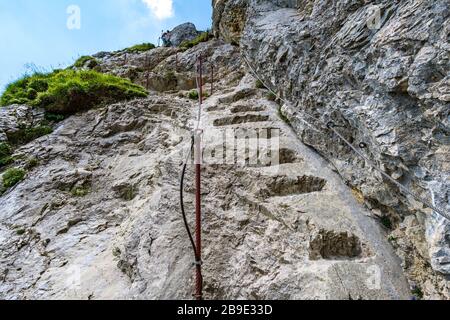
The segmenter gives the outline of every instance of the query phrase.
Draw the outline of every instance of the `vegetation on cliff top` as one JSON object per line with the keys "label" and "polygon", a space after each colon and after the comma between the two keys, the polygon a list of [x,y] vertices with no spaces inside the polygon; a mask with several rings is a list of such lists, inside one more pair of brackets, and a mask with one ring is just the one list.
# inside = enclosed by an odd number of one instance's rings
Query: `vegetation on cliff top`
{"label": "vegetation on cliff top", "polygon": [[155,48],[155,45],[151,43],[143,43],[124,49],[125,52],[130,53],[136,53],[143,52],[151,50]]}
{"label": "vegetation on cliff top", "polygon": [[73,66],[79,68],[81,68],[85,66],[87,62],[89,62],[89,66],[92,68],[98,65],[98,60],[91,56],[81,56],[80,58],[76,60]]}
{"label": "vegetation on cliff top", "polygon": [[124,100],[147,96],[147,91],[140,86],[134,84],[128,80],[94,71],[74,70],[67,69],[65,70],[56,70],[48,74],[38,73],[25,77],[9,85],[0,99],[0,105],[4,106],[14,104],[27,104],[32,106],[41,107],[52,113],[59,114],[72,114],[82,110],[86,110],[98,104],[105,103],[113,103]]}
{"label": "vegetation on cliff top", "polygon": [[212,37],[212,35],[208,32],[204,32],[202,33],[194,39],[190,41],[183,41],[180,45],[181,48],[189,49],[199,44],[199,43],[209,41]]}

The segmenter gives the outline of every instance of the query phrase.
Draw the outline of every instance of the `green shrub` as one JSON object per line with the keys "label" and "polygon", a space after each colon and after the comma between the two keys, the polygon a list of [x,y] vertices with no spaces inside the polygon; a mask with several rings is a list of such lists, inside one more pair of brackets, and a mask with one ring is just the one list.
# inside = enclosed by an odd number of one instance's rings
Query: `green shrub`
{"label": "green shrub", "polygon": [[202,33],[194,39],[189,41],[183,41],[180,45],[181,48],[189,49],[199,44],[199,43],[208,41],[212,36],[209,32],[204,32]]}
{"label": "green shrub", "polygon": [[[192,90],[188,93],[187,97],[190,99],[194,100],[198,100],[199,96],[198,92],[195,88],[194,90]],[[202,95],[205,98],[209,97],[209,94],[207,92],[203,92]]]}
{"label": "green shrub", "polygon": [[29,170],[35,167],[39,164],[39,160],[37,158],[33,157],[28,159],[27,160],[26,168]]}
{"label": "green shrub", "polygon": [[262,89],[267,89],[264,84],[261,80],[257,80],[255,86],[257,87],[255,88]]}
{"label": "green shrub", "polygon": [[7,189],[12,187],[24,179],[26,172],[22,169],[15,168],[11,168],[6,171],[3,175],[2,180],[3,178],[3,185],[4,189]]}
{"label": "green shrub", "polygon": [[9,144],[5,143],[0,143],[0,168],[9,164],[13,162],[13,158],[11,157],[12,151],[12,150]]}
{"label": "green shrub", "polygon": [[420,287],[416,286],[411,290],[413,291],[411,291],[414,296],[419,299],[423,299],[424,294],[423,293],[423,292]]}
{"label": "green shrub", "polygon": [[48,126],[36,126],[36,127],[21,129],[13,133],[8,134],[8,139],[12,144],[17,145],[22,145],[30,142],[38,138],[51,133],[54,132],[52,128]]}
{"label": "green shrub", "polygon": [[15,161],[14,160],[13,157],[9,156],[1,158],[0,159],[0,168],[6,166],[10,164]]}
{"label": "green shrub", "polygon": [[151,50],[155,48],[155,45],[151,43],[143,43],[124,49],[125,52],[130,53],[136,53],[143,52]]}
{"label": "green shrub", "polygon": [[90,188],[86,186],[77,186],[79,187],[75,187],[71,190],[71,194],[75,197],[83,197],[89,194],[90,192]]}
{"label": "green shrub", "polygon": [[91,62],[89,64],[90,69],[98,65],[98,60],[91,56],[82,56],[78,59],[77,59],[73,66],[79,68],[81,68],[85,66],[87,62]]}
{"label": "green shrub", "polygon": [[198,91],[196,90],[191,90],[188,94],[188,98],[194,100],[198,100],[199,96]]}
{"label": "green shrub", "polygon": [[28,87],[35,90],[37,92],[45,92],[48,88],[48,84],[46,80],[37,78],[30,81],[30,83]]}
{"label": "green shrub", "polygon": [[[0,99],[0,105],[4,106],[14,104],[27,104],[33,106],[45,108],[47,112],[60,115],[68,115],[85,110],[102,103],[113,103],[128,99],[147,96],[147,91],[140,86],[134,84],[129,80],[105,74],[90,70],[76,70],[65,69],[46,74],[37,73],[31,76],[27,76],[7,86],[6,90]],[[37,97],[29,97],[28,90],[32,85],[43,91],[38,92]]]}
{"label": "green shrub", "polygon": [[6,157],[11,155],[12,151],[10,145],[6,143],[0,143],[0,158]]}
{"label": "green shrub", "polygon": [[170,85],[176,86],[178,84],[178,80],[176,75],[175,72],[174,72],[170,70],[165,73],[165,78],[170,87]]}
{"label": "green shrub", "polygon": [[270,101],[275,101],[277,97],[276,96],[274,93],[270,92],[268,94],[267,92],[266,98]]}
{"label": "green shrub", "polygon": [[63,121],[66,117],[63,115],[55,114],[50,112],[46,112],[44,116],[45,120],[47,121],[54,122],[58,122]]}

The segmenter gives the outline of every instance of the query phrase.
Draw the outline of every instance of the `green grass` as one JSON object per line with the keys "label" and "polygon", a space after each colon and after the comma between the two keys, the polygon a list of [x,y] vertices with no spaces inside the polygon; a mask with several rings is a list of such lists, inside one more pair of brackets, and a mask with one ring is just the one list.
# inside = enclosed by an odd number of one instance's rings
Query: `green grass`
{"label": "green grass", "polygon": [[36,126],[36,127],[21,129],[13,133],[8,134],[8,141],[14,145],[21,145],[26,144],[36,139],[45,135],[47,135],[53,132],[52,128],[48,126]]}
{"label": "green grass", "polygon": [[29,170],[39,165],[39,163],[40,163],[38,159],[34,157],[27,159],[26,168]]}
{"label": "green grass", "polygon": [[133,84],[130,80],[124,79],[110,75],[103,74],[95,71],[75,70],[66,69],[52,72],[47,74],[37,73],[31,76],[27,76],[7,86],[6,90],[0,99],[0,105],[3,106],[14,104],[27,104],[32,106],[44,108],[48,112],[59,115],[69,115],[81,111],[89,109],[96,105],[104,103],[113,103],[124,100],[147,96],[147,91],[140,86]]}
{"label": "green grass", "polygon": [[256,88],[261,89],[267,89],[263,82],[262,81],[258,79],[255,84]]}
{"label": "green grass", "polygon": [[48,112],[46,112],[44,116],[45,120],[51,122],[59,122],[63,121],[66,117],[63,115],[56,114]]}
{"label": "green grass", "polygon": [[98,65],[98,60],[91,56],[81,56],[74,64],[73,66],[79,68],[81,68],[85,66],[87,62],[91,61],[90,66],[92,68]]}
{"label": "green grass", "polygon": [[0,168],[1,168],[10,164],[13,162],[14,162],[14,158],[10,156],[8,156],[6,157],[0,158]]}
{"label": "green grass", "polygon": [[[195,89],[190,91],[189,92],[187,95],[188,98],[194,100],[198,100],[199,96],[198,90]],[[202,95],[205,98],[209,97],[209,94],[207,92],[203,92]]]}
{"label": "green grass", "polygon": [[423,293],[423,292],[420,287],[416,286],[412,291],[412,294],[419,299],[423,299],[424,294]]}
{"label": "green grass", "polygon": [[266,96],[267,100],[271,101],[275,101],[277,98],[275,94],[271,92],[268,92]]}
{"label": "green grass", "polygon": [[211,34],[207,32],[204,32],[202,33],[194,39],[189,41],[183,41],[180,45],[181,48],[189,49],[199,44],[200,43],[205,42],[211,39],[212,37],[212,35]]}
{"label": "green grass", "polygon": [[2,178],[3,182],[3,186],[5,190],[14,186],[18,183],[24,179],[26,173],[25,170],[16,168],[12,168],[10,169],[9,169],[4,173]]}
{"label": "green grass", "polygon": [[199,96],[198,91],[196,90],[191,90],[188,94],[188,98],[194,100],[198,100]]}
{"label": "green grass", "polygon": [[3,158],[11,155],[12,151],[12,150],[9,144],[5,143],[0,143],[0,158]]}
{"label": "green grass", "polygon": [[143,52],[151,50],[155,48],[155,45],[151,43],[143,43],[124,49],[125,52],[130,53],[136,53]]}
{"label": "green grass", "polygon": [[5,143],[0,143],[0,168],[9,164],[13,162],[13,158],[11,157],[12,151],[12,150],[9,144]]}
{"label": "green grass", "polygon": [[77,197],[84,197],[89,194],[91,190],[90,189],[88,186],[77,186],[79,187],[74,187],[71,191],[72,196]]}

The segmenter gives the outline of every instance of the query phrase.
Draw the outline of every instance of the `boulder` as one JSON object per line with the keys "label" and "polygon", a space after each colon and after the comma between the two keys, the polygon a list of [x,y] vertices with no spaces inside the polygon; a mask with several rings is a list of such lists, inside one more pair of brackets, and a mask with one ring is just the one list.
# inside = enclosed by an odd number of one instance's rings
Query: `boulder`
{"label": "boulder", "polygon": [[178,46],[184,41],[189,41],[194,39],[199,35],[199,31],[198,31],[193,23],[184,23],[174,28],[170,33],[170,40],[172,44],[172,46]]}

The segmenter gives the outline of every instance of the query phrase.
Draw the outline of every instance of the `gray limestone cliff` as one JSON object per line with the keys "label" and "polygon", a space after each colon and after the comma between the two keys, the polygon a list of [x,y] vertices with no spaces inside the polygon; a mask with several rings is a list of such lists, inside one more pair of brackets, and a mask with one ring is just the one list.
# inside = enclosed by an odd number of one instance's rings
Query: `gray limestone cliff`
{"label": "gray limestone cliff", "polygon": [[[158,48],[141,52],[104,52],[93,55],[92,69],[128,79],[148,89],[148,97],[99,106],[57,122],[47,121],[44,111],[23,104],[0,108],[0,143],[36,125],[52,125],[52,133],[15,146],[0,173],[3,182],[8,168],[24,169],[24,179],[0,194],[0,299],[192,299],[194,272],[192,252],[180,212],[180,175],[197,119],[197,102],[191,99],[198,56],[204,57],[205,101],[199,122],[204,130],[203,207],[205,299],[412,299],[449,299],[449,223],[396,188],[346,147],[323,123],[333,121],[340,134],[357,146],[363,141],[367,147],[360,150],[398,182],[447,211],[449,206],[449,1],[362,1],[213,0],[213,39],[188,48]],[[194,206],[193,165],[189,164],[184,188],[186,211],[192,226]],[[262,80],[288,103],[276,99],[252,73],[253,68]],[[224,161],[229,155],[224,150],[228,138],[232,140],[232,163]],[[278,148],[276,163],[267,158],[274,146]],[[306,112],[321,121],[310,124]],[[214,71],[214,92],[211,92],[211,67]]]}
{"label": "gray limestone cliff", "polygon": [[[403,256],[405,268],[418,279],[427,283],[438,281],[441,292],[448,296],[448,283],[445,279],[450,275],[450,223],[385,179],[323,125],[331,121],[335,123],[339,132],[357,147],[361,142],[368,147],[360,150],[384,171],[414,193],[424,198],[448,214],[450,206],[450,141],[449,137],[450,91],[450,3],[444,0],[430,1],[417,0],[397,1],[341,1],[311,0],[299,1],[213,0],[215,34],[230,42],[239,43],[242,53],[268,86],[287,101],[282,110],[303,142],[317,150],[335,166],[344,180],[361,194],[373,214],[388,222],[393,229],[391,237]],[[428,278],[427,273],[433,273],[432,280]],[[426,266],[430,262],[434,272]],[[307,115],[321,120],[316,121]]]}

